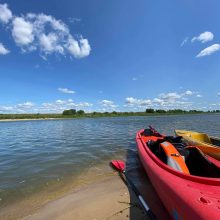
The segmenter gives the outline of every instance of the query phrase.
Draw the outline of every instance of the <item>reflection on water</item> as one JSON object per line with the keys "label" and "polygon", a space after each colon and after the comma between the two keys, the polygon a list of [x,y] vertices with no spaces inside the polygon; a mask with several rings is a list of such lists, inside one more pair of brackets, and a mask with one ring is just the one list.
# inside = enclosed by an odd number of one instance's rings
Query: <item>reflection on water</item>
{"label": "reflection on water", "polygon": [[[161,132],[169,135],[173,134],[173,129],[184,129],[201,131],[218,136],[220,136],[220,115],[192,115],[144,117],[129,117],[86,119],[63,120],[45,121],[30,121],[4,122],[0,123],[0,206],[5,205],[9,201],[19,199],[41,190],[49,184],[49,183],[63,181],[67,178],[76,176],[90,168],[100,163],[108,163],[110,159],[117,157],[117,158],[125,156],[127,150],[136,151],[135,138],[136,131],[149,125],[153,126]],[[135,160],[131,161],[130,167],[135,166]]]}

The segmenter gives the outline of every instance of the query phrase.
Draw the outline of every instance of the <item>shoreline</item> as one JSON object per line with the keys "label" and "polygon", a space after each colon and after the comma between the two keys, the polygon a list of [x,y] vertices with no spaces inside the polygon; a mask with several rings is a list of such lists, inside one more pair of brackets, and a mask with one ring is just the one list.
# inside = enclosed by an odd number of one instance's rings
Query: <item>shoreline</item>
{"label": "shoreline", "polygon": [[130,197],[129,192],[125,184],[121,181],[119,177],[116,175],[101,181],[97,183],[90,184],[78,190],[71,192],[64,196],[48,203],[37,210],[35,212],[24,217],[23,220],[42,220],[40,219],[48,220],[52,219],[57,220],[63,220],[80,219],[84,220],[91,219],[129,219],[130,215],[130,208],[135,214],[137,219],[145,219],[141,208],[137,205],[137,201],[133,204],[130,203]]}
{"label": "shoreline", "polygon": [[[0,219],[9,220],[19,219],[28,220],[48,220],[52,219],[57,220],[62,220],[83,219],[81,220],[93,219],[100,220],[98,219],[123,220],[144,220],[148,219],[144,213],[132,190],[123,182],[116,171],[115,171],[105,163],[105,165],[95,166],[84,172],[79,176],[68,180],[66,187],[60,186],[53,188],[50,187],[44,191],[38,193],[14,203],[0,209]],[[146,175],[142,173],[141,168],[134,168],[128,175],[138,184],[138,188],[149,205],[157,215],[159,219],[168,220],[169,218],[151,183]]]}
{"label": "shoreline", "polygon": [[206,114],[210,115],[217,115],[220,113],[210,113],[204,112],[202,113],[164,113],[157,113],[149,114],[151,113],[145,114],[138,114],[118,115],[98,115],[94,116],[90,115],[86,115],[78,117],[51,117],[33,118],[11,118],[1,119],[0,117],[0,122],[7,122],[26,121],[33,121],[50,120],[64,120],[79,119],[83,119],[88,118],[92,119],[101,118],[108,118],[127,117],[143,117],[150,116],[154,117],[165,116],[175,116],[198,115],[202,115]]}
{"label": "shoreline", "polygon": [[136,219],[146,219],[144,216],[143,211],[138,204],[136,199],[131,201],[129,191],[127,187],[116,173],[110,176],[104,177],[99,180],[76,187],[69,191],[54,198],[49,198],[37,205],[34,203],[40,199],[36,195],[26,201],[22,201],[1,209],[0,214],[0,219],[11,220],[17,219],[30,220],[39,220],[44,219],[46,220],[55,219],[59,220],[86,219],[129,219],[130,212],[135,213]]}
{"label": "shoreline", "polygon": [[28,118],[24,119],[0,119],[0,122],[8,122],[23,121],[33,121],[48,120],[55,120],[70,119],[68,118],[33,118],[31,119]]}

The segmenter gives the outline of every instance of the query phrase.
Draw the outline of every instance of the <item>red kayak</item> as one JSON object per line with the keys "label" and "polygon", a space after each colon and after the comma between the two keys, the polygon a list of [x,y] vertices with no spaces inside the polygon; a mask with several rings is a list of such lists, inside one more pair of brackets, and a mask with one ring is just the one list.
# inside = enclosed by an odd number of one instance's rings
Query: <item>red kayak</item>
{"label": "red kayak", "polygon": [[174,220],[220,220],[220,162],[203,154],[198,148],[182,146],[179,142],[178,144],[170,142],[163,138],[166,136],[158,134],[152,134],[152,131],[145,129],[137,132],[136,137],[137,146],[140,159],[152,183],[165,207]]}

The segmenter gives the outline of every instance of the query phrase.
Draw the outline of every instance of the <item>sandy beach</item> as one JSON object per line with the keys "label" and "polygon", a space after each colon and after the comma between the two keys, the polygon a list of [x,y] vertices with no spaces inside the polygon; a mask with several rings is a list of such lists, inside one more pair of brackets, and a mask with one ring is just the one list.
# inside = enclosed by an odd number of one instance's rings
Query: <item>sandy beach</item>
{"label": "sandy beach", "polygon": [[[148,218],[141,207],[134,193],[122,180],[115,172],[115,175],[108,177],[108,178],[95,183],[90,184],[46,204],[31,214],[23,218],[25,220],[39,220],[43,219],[47,220],[51,219],[58,220],[64,220],[79,219],[86,220],[90,219],[97,220],[102,220],[113,219],[111,220],[127,219],[144,220]],[[145,176],[145,182],[139,182],[138,187],[141,191],[144,198],[151,207],[158,219],[168,220],[169,217],[154,190],[151,184]],[[138,176],[134,173],[133,179]]]}
{"label": "sandy beach", "polygon": [[[0,209],[0,219],[9,220],[19,219],[28,220],[48,220],[52,219],[57,220],[70,220],[74,219],[91,220],[106,220],[108,219],[117,220],[121,219],[142,220],[148,219],[138,201],[136,196],[131,188],[125,184],[116,171],[113,171],[111,167],[107,164],[92,167],[76,178],[70,178],[68,182],[63,185],[51,186],[38,194],[34,194],[17,202],[8,205]],[[149,179],[141,167],[134,165],[130,172],[129,170],[127,173],[141,193],[142,196],[153,211],[158,219],[166,220],[170,219],[164,207],[156,193]]]}
{"label": "sandy beach", "polygon": [[70,118],[35,118],[31,119],[27,118],[28,119],[0,119],[0,122],[9,122],[24,121],[34,121],[49,120],[62,120],[65,119],[63,120],[68,119]]}
{"label": "sandy beach", "polygon": [[[33,208],[31,203],[29,208],[27,203],[16,204],[1,210],[0,219],[5,219],[9,220],[13,219],[32,220],[73,220],[71,219],[94,220],[125,220],[129,219],[134,220],[145,220],[149,219],[144,212],[139,203],[136,196],[130,188],[122,180],[116,173],[115,174],[97,182],[89,184],[80,188],[78,188],[54,200],[49,200],[37,207]],[[138,184],[138,187],[147,203],[152,209],[158,219],[166,220],[170,219],[167,213],[152,186],[150,182],[146,181]],[[30,203],[34,201],[30,201]]]}
{"label": "sandy beach", "polygon": [[147,219],[142,210],[139,206],[137,201],[131,201],[129,192],[126,186],[120,179],[117,175],[108,179],[95,184],[92,184],[80,190],[71,193],[63,197],[49,203],[41,208],[35,213],[31,215],[24,218],[26,220],[38,220],[43,219],[47,220],[52,219],[56,220],[85,219],[131,219],[135,216],[135,219]]}

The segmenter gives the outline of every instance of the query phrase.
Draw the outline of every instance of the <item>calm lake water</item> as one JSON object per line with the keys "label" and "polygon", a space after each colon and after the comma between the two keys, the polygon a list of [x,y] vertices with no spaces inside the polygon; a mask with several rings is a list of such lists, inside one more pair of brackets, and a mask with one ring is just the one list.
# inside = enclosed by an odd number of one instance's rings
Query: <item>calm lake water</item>
{"label": "calm lake water", "polygon": [[136,131],[151,125],[161,132],[169,135],[173,134],[173,129],[182,129],[195,130],[218,136],[220,136],[220,114],[210,115],[203,115],[158,116],[148,117],[126,117],[108,118],[86,119],[29,121],[5,122],[0,122],[0,207],[6,206],[7,204],[27,197],[46,188],[49,189],[54,183],[63,183],[70,177],[73,179],[90,168],[102,164],[108,164],[111,159],[117,159],[126,156],[126,152],[130,150],[136,152],[135,137]]}

